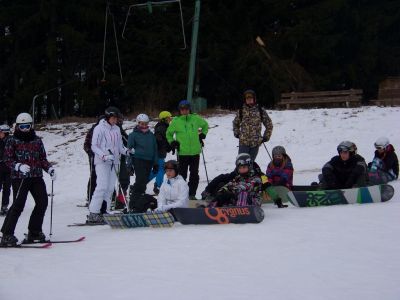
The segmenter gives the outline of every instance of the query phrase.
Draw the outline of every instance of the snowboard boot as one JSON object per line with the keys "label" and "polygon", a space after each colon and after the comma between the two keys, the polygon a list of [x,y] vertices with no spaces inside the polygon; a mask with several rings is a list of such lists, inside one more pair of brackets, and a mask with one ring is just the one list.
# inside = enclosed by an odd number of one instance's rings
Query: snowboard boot
{"label": "snowboard boot", "polygon": [[160,191],[159,188],[155,182],[154,185],[153,191],[155,195],[158,195]]}
{"label": "snowboard boot", "polygon": [[102,214],[100,213],[90,213],[87,217],[87,221],[85,222],[92,224],[105,224],[105,222]]}
{"label": "snowboard boot", "polygon": [[282,199],[281,198],[277,198],[275,201],[275,203],[278,207],[279,208],[285,208],[289,206],[282,203]]}
{"label": "snowboard boot", "polygon": [[7,206],[3,206],[0,211],[0,216],[6,216],[8,211],[8,210]]}
{"label": "snowboard boot", "polygon": [[211,201],[203,200],[197,200],[195,206],[197,208],[204,208],[208,207]]}
{"label": "snowboard boot", "polygon": [[24,239],[23,243],[42,243],[46,242],[46,237],[44,233],[43,232],[29,231],[27,235],[25,241]]}
{"label": "snowboard boot", "polygon": [[4,234],[2,238],[1,239],[0,243],[0,247],[15,247],[17,244],[18,240],[14,235],[10,234]]}
{"label": "snowboard boot", "polygon": [[198,200],[196,197],[196,195],[189,195],[189,200]]}

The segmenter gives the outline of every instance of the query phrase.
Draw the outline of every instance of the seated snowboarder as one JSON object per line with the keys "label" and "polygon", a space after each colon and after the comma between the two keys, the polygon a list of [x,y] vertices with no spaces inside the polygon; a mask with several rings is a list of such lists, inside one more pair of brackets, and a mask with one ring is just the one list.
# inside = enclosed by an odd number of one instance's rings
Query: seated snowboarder
{"label": "seated snowboarder", "polygon": [[[292,163],[290,158],[287,154],[285,148],[282,146],[275,146],[272,151],[272,161],[268,165],[266,172],[266,176],[268,177],[268,182],[273,186],[283,186],[289,188],[287,189],[292,189],[293,183],[293,172],[294,172]],[[287,205],[283,205],[281,197],[274,200],[275,204],[280,208],[287,207]]]}
{"label": "seated snowboarder", "polygon": [[373,161],[368,164],[370,182],[376,184],[385,183],[397,179],[399,174],[399,164],[398,159],[393,146],[390,142],[388,138],[384,137],[380,137],[374,144],[375,148],[376,148]]}
{"label": "seated snowboarder", "polygon": [[165,163],[164,168],[165,169],[166,177],[160,188],[157,201],[157,207],[156,211],[167,211],[173,208],[184,207],[188,207],[189,199],[189,189],[188,185],[181,175],[179,175],[178,169],[178,162],[174,160],[170,160]]}
{"label": "seated snowboarder", "polygon": [[322,167],[322,176],[320,176],[320,185],[325,189],[345,189],[357,187],[367,186],[367,166],[364,158],[356,153],[357,148],[356,148],[355,144],[349,141],[343,141],[338,145],[337,150],[339,155],[335,156]]}
{"label": "seated snowboarder", "polygon": [[219,190],[218,191],[216,196],[209,205],[211,207],[234,206],[247,206],[252,205],[261,206],[262,181],[260,175],[254,170],[252,161],[250,155],[246,153],[242,153],[237,156],[236,161],[237,175]]}

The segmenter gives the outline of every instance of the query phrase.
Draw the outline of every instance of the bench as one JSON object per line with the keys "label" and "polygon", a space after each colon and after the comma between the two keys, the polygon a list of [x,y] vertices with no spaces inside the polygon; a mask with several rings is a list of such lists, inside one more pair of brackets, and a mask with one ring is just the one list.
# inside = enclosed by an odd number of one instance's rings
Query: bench
{"label": "bench", "polygon": [[349,89],[351,90],[329,91],[307,92],[300,92],[282,93],[280,102],[276,104],[280,107],[284,107],[289,110],[293,106],[310,106],[316,107],[327,106],[331,107],[344,105],[347,107],[354,106],[360,106],[362,97],[362,90],[356,89]]}

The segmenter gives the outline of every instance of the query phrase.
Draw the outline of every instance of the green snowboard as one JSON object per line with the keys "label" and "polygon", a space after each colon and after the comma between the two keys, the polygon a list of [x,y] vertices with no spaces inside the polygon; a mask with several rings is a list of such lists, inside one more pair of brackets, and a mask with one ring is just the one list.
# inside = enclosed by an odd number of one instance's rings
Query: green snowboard
{"label": "green snowboard", "polygon": [[394,189],[391,185],[383,184],[381,185],[376,185],[372,186],[348,189],[334,190],[301,191],[290,191],[287,195],[291,203],[296,206],[301,207],[323,206],[343,204],[368,203],[372,203],[389,201],[394,196]]}
{"label": "green snowboard", "polygon": [[282,201],[284,203],[289,201],[287,195],[290,191],[287,187],[283,186],[269,186],[264,192],[263,190],[262,200],[263,198],[263,203],[274,203],[276,199],[280,198]]}

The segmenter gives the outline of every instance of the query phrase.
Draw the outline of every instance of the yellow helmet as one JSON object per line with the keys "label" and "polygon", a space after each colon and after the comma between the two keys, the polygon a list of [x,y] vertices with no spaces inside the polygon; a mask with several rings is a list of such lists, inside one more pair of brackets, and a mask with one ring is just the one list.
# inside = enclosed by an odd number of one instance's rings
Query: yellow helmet
{"label": "yellow helmet", "polygon": [[169,111],[163,111],[162,112],[161,111],[159,115],[159,119],[162,119],[160,120],[165,119],[173,116],[171,114]]}

